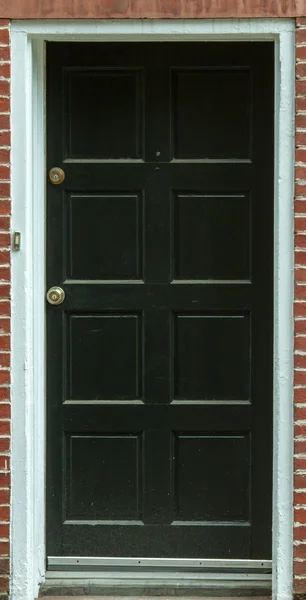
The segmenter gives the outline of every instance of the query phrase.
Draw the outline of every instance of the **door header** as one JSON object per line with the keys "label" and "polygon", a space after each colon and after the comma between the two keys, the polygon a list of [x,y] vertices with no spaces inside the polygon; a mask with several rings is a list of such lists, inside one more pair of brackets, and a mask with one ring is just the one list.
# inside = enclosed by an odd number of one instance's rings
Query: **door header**
{"label": "door header", "polygon": [[240,18],[267,18],[271,17],[292,18],[306,15],[306,0],[284,0],[280,3],[273,0],[244,0],[244,2],[237,2],[237,0],[200,0],[196,2],[186,2],[175,0],[168,0],[164,2],[157,0],[103,0],[87,0],[83,2],[76,0],[50,0],[46,3],[39,0],[31,0],[31,2],[24,2],[24,0],[13,0],[9,3],[5,0],[0,0],[0,18],[19,19],[68,19],[110,19],[117,18],[142,19],[146,18],[157,19],[167,19],[171,18],[184,19]]}

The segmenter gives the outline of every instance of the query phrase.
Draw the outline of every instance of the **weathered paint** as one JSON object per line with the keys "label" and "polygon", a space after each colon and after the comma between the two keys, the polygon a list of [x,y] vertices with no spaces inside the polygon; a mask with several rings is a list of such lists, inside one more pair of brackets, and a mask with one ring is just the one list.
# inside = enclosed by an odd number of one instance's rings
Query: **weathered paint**
{"label": "weathered paint", "polygon": [[180,19],[211,18],[241,18],[296,17],[306,15],[306,0],[102,0],[0,0],[0,18],[22,19],[59,18],[80,18],[84,19],[103,18],[176,18]]}

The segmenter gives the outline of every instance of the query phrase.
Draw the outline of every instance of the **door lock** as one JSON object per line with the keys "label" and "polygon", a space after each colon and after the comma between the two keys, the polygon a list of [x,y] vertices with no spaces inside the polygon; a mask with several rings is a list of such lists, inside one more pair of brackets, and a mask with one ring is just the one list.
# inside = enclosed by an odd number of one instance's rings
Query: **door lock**
{"label": "door lock", "polygon": [[61,184],[64,181],[65,177],[65,173],[62,168],[57,167],[53,167],[49,172],[49,178],[52,184],[57,185]]}
{"label": "door lock", "polygon": [[57,305],[62,304],[65,298],[65,294],[64,290],[60,287],[54,286],[56,287],[51,287],[48,291],[46,295],[47,301],[52,305]]}

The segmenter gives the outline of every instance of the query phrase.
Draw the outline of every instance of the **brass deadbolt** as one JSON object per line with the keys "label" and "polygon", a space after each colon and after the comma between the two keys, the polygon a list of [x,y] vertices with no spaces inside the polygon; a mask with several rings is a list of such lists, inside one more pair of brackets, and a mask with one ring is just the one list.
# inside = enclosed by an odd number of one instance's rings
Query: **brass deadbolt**
{"label": "brass deadbolt", "polygon": [[65,297],[65,293],[63,289],[59,287],[55,286],[56,287],[51,287],[48,291],[46,295],[47,301],[52,305],[58,305],[62,303],[64,301]]}
{"label": "brass deadbolt", "polygon": [[49,178],[52,184],[56,185],[60,184],[64,181],[65,177],[65,173],[62,168],[57,167],[53,167],[49,172]]}

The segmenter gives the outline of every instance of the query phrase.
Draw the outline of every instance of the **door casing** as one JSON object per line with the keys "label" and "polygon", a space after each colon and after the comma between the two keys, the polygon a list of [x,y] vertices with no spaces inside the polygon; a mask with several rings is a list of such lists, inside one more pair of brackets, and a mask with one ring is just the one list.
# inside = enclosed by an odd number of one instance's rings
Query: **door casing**
{"label": "door casing", "polygon": [[293,521],[292,508],[293,474],[292,464],[293,450],[293,201],[294,166],[294,21],[273,19],[255,20],[199,21],[75,21],[57,22],[12,22],[12,189],[13,205],[12,228],[22,231],[23,241],[22,251],[12,255],[13,301],[12,328],[12,538],[11,593],[13,600],[30,599],[37,596],[39,586],[45,577],[45,495],[44,490],[45,468],[45,306],[44,302],[45,284],[45,116],[44,112],[45,86],[44,41],[48,40],[69,41],[106,41],[193,40],[202,41],[251,40],[256,41],[275,40],[275,190],[274,307],[274,432],[273,497],[273,597],[278,600],[286,600],[292,597],[292,573]]}

